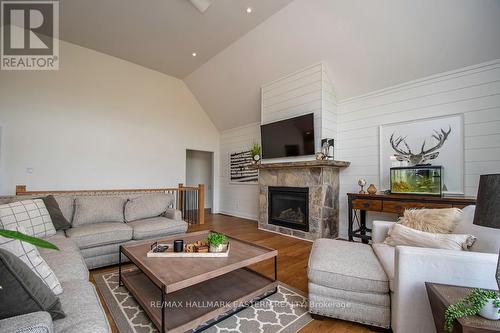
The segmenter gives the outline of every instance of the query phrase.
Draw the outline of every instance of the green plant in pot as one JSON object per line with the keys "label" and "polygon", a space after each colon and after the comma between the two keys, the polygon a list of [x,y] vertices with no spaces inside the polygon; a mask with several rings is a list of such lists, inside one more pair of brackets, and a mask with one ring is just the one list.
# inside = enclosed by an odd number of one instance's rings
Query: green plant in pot
{"label": "green plant in pot", "polygon": [[250,151],[253,162],[256,163],[260,161],[261,157],[261,147],[259,144],[255,143],[251,145]]}
{"label": "green plant in pot", "polygon": [[499,295],[496,291],[479,289],[474,289],[469,295],[457,303],[449,305],[445,312],[445,320],[444,329],[449,332],[452,332],[454,321],[459,318],[476,315],[478,314],[488,319],[497,320],[500,318],[500,300]]}
{"label": "green plant in pot", "polygon": [[56,250],[59,250],[58,247],[51,243],[39,238],[29,236],[23,233],[16,231],[12,230],[0,229],[0,236],[7,238],[20,240],[21,241],[26,242],[38,247]]}
{"label": "green plant in pot", "polygon": [[212,232],[208,235],[207,240],[210,248],[209,251],[215,253],[224,252],[227,250],[228,242],[227,237],[223,234],[215,232]]}

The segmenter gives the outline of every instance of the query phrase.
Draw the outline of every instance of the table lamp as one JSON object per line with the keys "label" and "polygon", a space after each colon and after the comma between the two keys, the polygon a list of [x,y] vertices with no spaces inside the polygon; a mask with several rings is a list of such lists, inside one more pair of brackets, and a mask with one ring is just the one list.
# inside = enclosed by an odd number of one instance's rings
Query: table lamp
{"label": "table lamp", "polygon": [[[477,200],[473,223],[473,224],[485,227],[500,229],[500,174],[489,174],[487,175],[481,175],[479,184]],[[497,264],[496,280],[500,290],[500,252],[499,254],[499,260]]]}

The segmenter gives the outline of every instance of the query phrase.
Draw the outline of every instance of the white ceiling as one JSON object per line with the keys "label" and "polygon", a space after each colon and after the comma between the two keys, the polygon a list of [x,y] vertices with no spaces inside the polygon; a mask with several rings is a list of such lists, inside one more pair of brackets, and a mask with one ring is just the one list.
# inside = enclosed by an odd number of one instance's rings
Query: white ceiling
{"label": "white ceiling", "polygon": [[340,100],[430,75],[482,62],[500,58],[500,0],[325,0],[295,0],[211,59],[184,79],[206,111],[220,130],[260,121],[260,88],[262,84],[320,61],[325,61],[329,69],[329,75]]}
{"label": "white ceiling", "polygon": [[[205,12],[201,13],[187,0],[61,0],[60,5],[60,19],[61,39],[145,66],[179,78],[183,78],[233,42],[293,0],[215,0]],[[247,6],[254,10],[250,15],[246,13]],[[190,56],[194,52],[198,53],[196,57]]]}

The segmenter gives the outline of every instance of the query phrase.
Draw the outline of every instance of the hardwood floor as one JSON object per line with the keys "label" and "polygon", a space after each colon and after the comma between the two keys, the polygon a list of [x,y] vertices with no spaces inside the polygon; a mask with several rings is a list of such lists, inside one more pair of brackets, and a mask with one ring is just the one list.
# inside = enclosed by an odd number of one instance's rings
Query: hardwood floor
{"label": "hardwood floor", "polygon": [[[307,265],[312,243],[310,242],[288,237],[273,233],[259,230],[255,221],[217,214],[215,215],[207,214],[205,224],[203,225],[191,225],[188,231],[194,231],[210,229],[222,232],[235,237],[273,248],[278,249],[278,279],[283,282],[307,293]],[[328,333],[362,333],[373,332],[365,326],[339,320],[324,319],[326,320],[314,320],[299,332],[304,333],[323,332]],[[270,276],[273,272],[273,264],[271,260],[258,265],[252,266],[252,268]],[[94,275],[115,269],[115,267],[108,267],[100,269],[92,270],[90,274],[92,283],[94,281]],[[119,333],[111,316],[106,308],[108,319],[112,327],[113,333]]]}

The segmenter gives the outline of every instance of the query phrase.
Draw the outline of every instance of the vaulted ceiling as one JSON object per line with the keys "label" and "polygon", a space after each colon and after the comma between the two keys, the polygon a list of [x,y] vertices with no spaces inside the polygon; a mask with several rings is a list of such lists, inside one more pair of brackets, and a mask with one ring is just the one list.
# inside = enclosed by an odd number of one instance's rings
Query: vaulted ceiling
{"label": "vaulted ceiling", "polygon": [[[328,65],[330,78],[339,98],[343,99],[441,72],[500,58],[500,0],[224,0],[214,0],[209,8],[202,14],[187,0],[61,0],[61,39],[124,59],[184,80],[215,124],[221,130],[260,121],[260,88],[262,84],[322,60]],[[248,6],[254,9],[250,15],[245,12]]]}
{"label": "vaulted ceiling", "polygon": [[[204,13],[197,10],[189,0],[61,0],[60,5],[60,33],[61,39],[145,66],[179,78],[183,78],[233,42],[293,0],[214,0]],[[246,8],[252,8],[252,13],[246,13]],[[196,52],[196,57],[191,56]]]}
{"label": "vaulted ceiling", "polygon": [[427,76],[491,60],[500,58],[500,0],[494,0],[369,0],[296,0],[231,45],[184,79],[205,110],[220,130],[260,121],[260,85],[323,60],[329,68],[329,77],[340,100]]}

